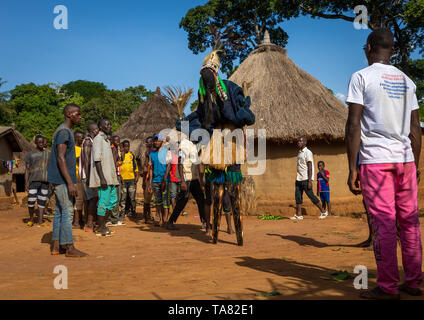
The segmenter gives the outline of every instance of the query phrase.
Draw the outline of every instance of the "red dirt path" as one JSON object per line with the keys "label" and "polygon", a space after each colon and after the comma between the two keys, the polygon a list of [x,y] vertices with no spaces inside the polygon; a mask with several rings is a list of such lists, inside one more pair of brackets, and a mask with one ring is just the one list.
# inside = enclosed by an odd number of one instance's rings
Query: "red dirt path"
{"label": "red dirt path", "polygon": [[[373,253],[361,248],[339,246],[356,244],[366,239],[367,228],[365,220],[344,217],[330,217],[322,221],[310,216],[299,222],[289,220],[263,221],[251,216],[244,219],[244,232],[245,246],[237,247],[235,236],[222,231],[218,245],[213,245],[200,228],[198,219],[193,217],[196,211],[191,203],[187,209],[189,215],[178,220],[180,231],[169,231],[161,228],[128,222],[126,226],[115,228],[116,234],[110,238],[100,238],[80,230],[74,231],[76,247],[88,253],[89,258],[75,259],[50,255],[48,242],[51,236],[52,226],[28,228],[21,220],[28,215],[24,208],[14,207],[13,211],[0,211],[0,299],[318,299],[358,299],[358,291],[353,288],[353,280],[338,282],[328,280],[330,270],[346,270],[352,273],[355,265],[365,265],[372,274],[376,274]],[[66,265],[69,275],[68,290],[56,290],[53,286],[53,268],[58,265]],[[283,295],[267,298],[257,295],[277,290]],[[370,278],[369,287],[375,286],[375,278]],[[226,230],[225,218],[220,229]]]}

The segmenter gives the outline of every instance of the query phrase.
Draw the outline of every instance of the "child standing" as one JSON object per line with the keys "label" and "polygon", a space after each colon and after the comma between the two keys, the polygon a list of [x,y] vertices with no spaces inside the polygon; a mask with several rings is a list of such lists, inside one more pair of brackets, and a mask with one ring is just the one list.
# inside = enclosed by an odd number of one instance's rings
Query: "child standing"
{"label": "child standing", "polygon": [[[330,213],[331,215],[330,193],[329,182],[329,171],[325,170],[325,164],[323,161],[319,161],[317,165],[318,165],[319,172],[317,174],[317,194],[320,198],[322,205],[323,209],[327,211],[329,215]],[[328,206],[328,210],[326,210],[327,208]]]}
{"label": "child standing", "polygon": [[138,182],[139,176],[139,172],[137,164],[135,155],[130,151],[130,142],[126,139],[123,143],[123,151],[121,155],[121,159],[122,163],[121,168],[122,184],[122,188],[121,207],[125,209],[127,197],[129,197],[131,204],[131,212],[130,216],[136,219],[136,186]]}
{"label": "child standing", "polygon": [[154,136],[154,144],[155,150],[150,153],[151,168],[150,168],[149,191],[154,193],[156,201],[156,209],[159,214],[160,224],[162,226],[166,226],[168,216],[169,212],[168,195],[166,191],[168,190],[168,184],[170,180],[170,175],[172,158],[171,153],[168,149],[162,146],[164,139],[163,135],[158,134]]}

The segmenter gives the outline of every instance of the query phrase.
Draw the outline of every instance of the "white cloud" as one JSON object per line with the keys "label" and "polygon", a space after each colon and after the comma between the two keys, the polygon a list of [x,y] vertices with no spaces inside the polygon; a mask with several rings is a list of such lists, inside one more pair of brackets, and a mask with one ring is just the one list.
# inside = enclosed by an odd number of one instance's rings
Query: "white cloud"
{"label": "white cloud", "polygon": [[347,97],[343,94],[341,93],[337,93],[335,94],[336,98],[337,98],[343,102],[345,102],[346,98]]}

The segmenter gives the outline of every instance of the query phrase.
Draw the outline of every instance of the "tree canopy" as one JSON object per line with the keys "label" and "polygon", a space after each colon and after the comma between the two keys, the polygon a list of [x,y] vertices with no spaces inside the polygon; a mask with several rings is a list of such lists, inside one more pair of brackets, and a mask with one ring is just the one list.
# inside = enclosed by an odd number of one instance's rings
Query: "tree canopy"
{"label": "tree canopy", "polygon": [[[143,103],[153,93],[142,85],[127,88],[123,90],[108,90],[104,84],[90,81],[78,80],[61,86],[56,84],[37,85],[33,83],[29,83],[16,86],[10,93],[0,93],[0,125],[10,125],[13,121],[16,127],[28,140],[32,140],[35,135],[42,134],[50,140],[56,128],[63,120],[63,109],[67,103],[75,103],[81,107],[82,115],[82,120],[78,128],[84,130],[89,123],[98,121],[102,118],[109,118],[112,123],[112,131],[116,130],[127,120],[131,113]],[[0,80],[0,87],[4,82]]]}
{"label": "tree canopy", "polygon": [[190,9],[182,19],[179,26],[187,32],[188,42],[188,46],[191,51],[196,54],[204,52],[209,48],[218,49],[222,49],[224,52],[221,59],[221,71],[230,73],[233,69],[233,64],[237,59],[244,60],[247,56],[256,46],[262,42],[264,34],[267,29],[270,34],[271,41],[283,47],[287,44],[288,35],[279,25],[284,19],[295,15],[298,10],[293,1],[275,0],[209,0],[206,4]]}
{"label": "tree canopy", "polygon": [[[395,52],[392,58],[392,63],[408,75],[417,85],[417,93],[418,99],[422,101],[424,97],[424,76],[423,59],[413,60],[411,57],[412,53],[417,51],[422,55],[424,52],[424,1],[420,0],[399,0],[395,1],[379,0],[338,0],[334,1],[326,0],[295,0],[303,15],[310,15],[314,18],[337,19],[354,22],[356,16],[353,10],[357,5],[363,5],[367,8],[368,18],[368,27],[372,30],[382,27],[390,29],[394,35],[395,44],[394,46]],[[420,106],[420,111],[421,117],[424,117],[424,105],[421,101]]]}

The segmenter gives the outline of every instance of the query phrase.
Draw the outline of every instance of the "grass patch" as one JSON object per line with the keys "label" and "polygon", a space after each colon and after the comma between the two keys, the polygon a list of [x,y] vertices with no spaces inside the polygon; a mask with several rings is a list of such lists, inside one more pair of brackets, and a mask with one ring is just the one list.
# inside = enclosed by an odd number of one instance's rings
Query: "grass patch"
{"label": "grass patch", "polygon": [[273,292],[270,292],[260,293],[255,296],[267,297],[276,296],[282,295],[283,294],[278,291],[271,291]]}
{"label": "grass patch", "polygon": [[288,219],[282,216],[278,216],[272,215],[268,212],[258,216],[258,219],[263,220],[277,220]]}
{"label": "grass patch", "polygon": [[328,280],[339,282],[351,279],[354,279],[355,277],[354,275],[345,270],[342,271],[340,270],[336,271],[330,271],[329,274],[332,277],[325,279]]}

